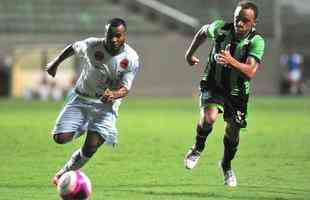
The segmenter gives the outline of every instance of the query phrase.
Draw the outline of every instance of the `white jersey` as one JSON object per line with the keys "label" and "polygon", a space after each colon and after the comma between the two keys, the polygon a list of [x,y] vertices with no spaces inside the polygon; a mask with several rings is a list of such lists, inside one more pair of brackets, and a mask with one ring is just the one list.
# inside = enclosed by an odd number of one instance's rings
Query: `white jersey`
{"label": "white jersey", "polygon": [[139,67],[139,58],[135,50],[131,48],[128,44],[124,43],[124,48],[118,55],[112,56],[106,49],[104,45],[105,38],[96,38],[92,37],[85,40],[76,42],[73,44],[73,48],[77,57],[78,57],[80,66],[82,70],[81,74],[75,86],[75,89],[77,93],[83,96],[95,99],[98,99],[101,95],[106,89],[114,90],[119,88],[123,86],[130,90],[134,79]]}

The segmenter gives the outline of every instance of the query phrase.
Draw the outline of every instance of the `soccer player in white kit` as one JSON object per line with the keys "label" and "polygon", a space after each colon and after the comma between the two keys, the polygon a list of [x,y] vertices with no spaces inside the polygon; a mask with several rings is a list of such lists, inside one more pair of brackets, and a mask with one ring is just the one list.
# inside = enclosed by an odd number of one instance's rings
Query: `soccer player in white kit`
{"label": "soccer player in white kit", "polygon": [[57,144],[64,144],[79,136],[87,131],[86,139],[82,147],[73,153],[71,157],[61,170],[57,172],[52,180],[56,184],[61,175],[70,170],[77,170],[83,166],[93,155],[103,143],[114,145],[117,143],[117,136],[116,121],[118,113],[118,109],[122,98],[128,94],[139,67],[139,58],[135,50],[126,43],[127,39],[127,26],[125,21],[119,18],[115,18],[110,20],[106,27],[105,38],[90,38],[76,42],[68,46],[53,60],[47,64],[46,69],[49,74],[54,77],[56,74],[57,68],[60,63],[72,55],[76,55],[79,60],[82,70],[81,74],[65,105],[57,118],[55,126],[52,132],[53,138]]}

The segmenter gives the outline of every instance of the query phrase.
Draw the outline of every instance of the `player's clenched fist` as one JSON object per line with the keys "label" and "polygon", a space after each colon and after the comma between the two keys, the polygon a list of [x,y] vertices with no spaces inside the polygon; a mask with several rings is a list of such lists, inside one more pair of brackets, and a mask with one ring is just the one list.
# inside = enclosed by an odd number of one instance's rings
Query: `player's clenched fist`
{"label": "player's clenched fist", "polygon": [[187,62],[190,66],[198,64],[200,60],[195,56],[192,56],[186,55],[185,58]]}
{"label": "player's clenched fist", "polygon": [[52,75],[50,76],[55,77],[58,65],[58,63],[53,60],[54,61],[49,62],[46,66],[45,69],[49,75]]}
{"label": "player's clenched fist", "polygon": [[108,89],[106,89],[103,93],[101,99],[102,102],[106,103],[110,103],[114,101],[115,99],[115,97],[114,92]]}

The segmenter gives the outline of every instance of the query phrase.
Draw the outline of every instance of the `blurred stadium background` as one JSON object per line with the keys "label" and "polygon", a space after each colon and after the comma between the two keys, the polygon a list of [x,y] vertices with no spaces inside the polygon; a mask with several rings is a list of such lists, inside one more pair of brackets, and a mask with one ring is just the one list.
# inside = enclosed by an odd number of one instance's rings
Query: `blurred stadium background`
{"label": "blurred stadium background", "polygon": [[[109,18],[116,17],[121,17],[127,20],[129,28],[129,43],[136,48],[142,59],[142,69],[136,82],[132,95],[143,96],[190,96],[197,93],[197,88],[202,67],[193,69],[187,66],[184,60],[184,54],[195,32],[203,24],[218,18],[232,19],[233,10],[238,1],[210,0],[195,0],[189,2],[185,0],[162,0],[158,1],[150,0],[56,0],[1,0],[0,5],[0,92],[0,96],[29,97],[34,90],[40,90],[40,85],[45,82],[49,82],[65,91],[69,88],[79,70],[75,68],[75,60],[70,60],[62,66],[55,81],[47,77],[43,70],[43,66],[58,52],[69,43],[92,36],[103,37],[104,25]],[[288,47],[295,47],[304,57],[304,74],[305,85],[309,87],[310,70],[308,66],[310,62],[309,40],[310,36],[309,22],[310,6],[306,0],[289,1],[285,0],[255,0],[260,9],[258,29],[267,39],[267,47],[263,65],[253,83],[253,94],[258,95],[279,95],[279,86],[283,71],[279,64],[280,55],[285,52]],[[208,53],[208,45],[204,45],[198,54],[202,60],[201,66],[205,63]],[[304,92],[309,94],[309,89]]]}

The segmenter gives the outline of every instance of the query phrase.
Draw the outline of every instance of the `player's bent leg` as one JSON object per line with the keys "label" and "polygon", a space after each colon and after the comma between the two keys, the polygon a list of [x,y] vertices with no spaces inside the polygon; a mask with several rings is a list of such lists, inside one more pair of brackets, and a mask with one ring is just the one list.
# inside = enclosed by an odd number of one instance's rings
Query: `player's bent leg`
{"label": "player's bent leg", "polygon": [[93,156],[93,155],[97,150],[104,142],[105,141],[99,133],[89,131],[87,134],[87,136],[84,144],[82,148],[82,151],[85,156],[89,158]]}
{"label": "player's bent leg", "polygon": [[83,163],[87,162],[89,158],[85,157],[82,152],[81,149],[79,149],[74,152],[69,160],[64,166],[64,167],[59,170],[55,175],[53,178],[53,182],[56,186],[58,183],[58,181],[61,176],[65,173],[71,170],[76,170],[80,168],[76,167],[77,163]]}
{"label": "player's bent leg", "polygon": [[224,151],[223,160],[222,158],[224,168],[228,170],[231,168],[231,162],[235,156],[236,153],[238,149],[239,141],[239,136],[240,128],[227,123],[227,125],[225,129],[225,134],[223,139],[224,147]]}
{"label": "player's bent leg", "polygon": [[203,108],[202,111],[201,118],[196,130],[196,138],[195,149],[201,152],[204,150],[207,137],[212,132],[213,126],[218,116],[218,109],[216,108]]}
{"label": "player's bent leg", "polygon": [[73,132],[69,132],[67,133],[61,133],[53,134],[53,137],[54,141],[58,144],[64,144],[70,142],[73,138],[74,134]]}
{"label": "player's bent leg", "polygon": [[202,124],[199,123],[197,126],[196,133],[196,138],[195,149],[201,152],[204,150],[205,146],[206,140],[208,136],[212,131],[213,127],[213,124],[209,124],[205,122]]}
{"label": "player's bent leg", "polygon": [[225,130],[225,134],[223,139],[224,147],[224,153],[222,161],[220,163],[224,178],[224,184],[228,186],[233,187],[237,186],[237,180],[234,172],[231,167],[231,162],[235,156],[239,143],[239,136],[240,128],[228,123]]}
{"label": "player's bent leg", "polygon": [[208,136],[212,131],[213,127],[213,123],[215,122],[218,115],[218,110],[216,109],[203,109],[202,116],[200,122],[197,126],[196,133],[196,142],[190,149],[187,153],[184,160],[184,164],[187,169],[193,169],[196,165],[205,147],[206,140]]}
{"label": "player's bent leg", "polygon": [[57,182],[60,177],[66,172],[67,172],[71,170],[77,170],[83,167],[94,154],[100,146],[104,143],[104,139],[97,133],[93,132],[88,132],[86,138],[85,143],[84,141],[83,147],[75,151],[72,155],[70,159],[65,165],[64,167],[57,172],[53,179],[54,184],[57,185]]}
{"label": "player's bent leg", "polygon": [[209,107],[211,108],[207,107],[209,108],[205,108],[201,111],[203,111],[203,119],[206,123],[210,124],[214,124],[218,117],[219,113],[219,111],[217,107]]}
{"label": "player's bent leg", "polygon": [[83,104],[75,93],[72,93],[62,110],[59,114],[58,116],[52,132],[55,142],[59,144],[64,144],[70,141],[75,138],[76,138],[87,129],[87,117],[86,119],[87,114],[85,111],[85,107],[88,106]]}
{"label": "player's bent leg", "polygon": [[186,155],[184,160],[184,164],[186,169],[192,169],[197,165],[198,161],[200,158],[201,154],[205,147],[205,144],[207,136],[211,133],[212,129],[212,125],[205,123],[202,124],[204,125],[198,124],[197,127],[196,133],[197,132],[196,138],[196,142],[189,150]]}

